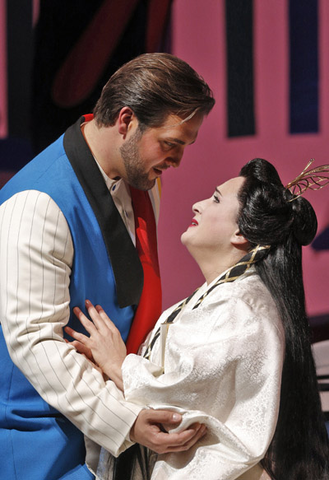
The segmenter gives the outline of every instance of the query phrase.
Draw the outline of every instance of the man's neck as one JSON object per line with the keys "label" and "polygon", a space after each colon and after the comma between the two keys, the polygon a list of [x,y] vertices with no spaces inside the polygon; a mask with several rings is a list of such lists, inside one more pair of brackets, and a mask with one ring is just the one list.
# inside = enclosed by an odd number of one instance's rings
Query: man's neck
{"label": "man's neck", "polygon": [[98,127],[94,119],[89,122],[82,124],[81,129],[86,142],[93,156],[108,177],[112,179],[120,179],[120,174],[119,169],[115,167],[118,162],[116,154],[117,148],[115,138],[115,129],[112,127]]}

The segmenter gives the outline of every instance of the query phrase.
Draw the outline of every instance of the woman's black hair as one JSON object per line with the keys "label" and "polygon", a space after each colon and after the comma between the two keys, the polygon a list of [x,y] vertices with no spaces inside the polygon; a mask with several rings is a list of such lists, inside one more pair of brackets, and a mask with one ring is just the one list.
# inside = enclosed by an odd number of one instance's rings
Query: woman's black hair
{"label": "woman's black hair", "polygon": [[264,468],[273,480],[324,480],[329,478],[329,458],[328,437],[325,426],[318,389],[315,367],[310,344],[310,331],[305,308],[305,298],[302,273],[302,246],[310,243],[316,234],[317,222],[315,213],[309,202],[302,197],[295,198],[282,184],[276,169],[268,161],[257,158],[249,162],[242,169],[239,175],[245,177],[245,181],[239,193],[240,210],[238,220],[240,232],[250,243],[251,249],[257,245],[271,245],[267,255],[263,260],[255,264],[257,272],[274,299],[282,319],[285,335],[285,356],[282,377],[279,417],[274,437],[266,455],[262,462]]}

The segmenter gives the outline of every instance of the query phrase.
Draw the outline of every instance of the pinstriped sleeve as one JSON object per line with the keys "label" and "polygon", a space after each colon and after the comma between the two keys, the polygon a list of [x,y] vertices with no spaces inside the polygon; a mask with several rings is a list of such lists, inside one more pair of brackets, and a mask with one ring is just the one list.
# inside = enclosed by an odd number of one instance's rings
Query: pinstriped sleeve
{"label": "pinstriped sleeve", "polygon": [[0,317],[9,352],[14,362],[40,394],[48,403],[60,411],[88,437],[115,455],[130,446],[129,431],[141,408],[125,401],[123,395],[112,382],[105,382],[102,376],[83,356],[78,354],[73,347],[64,342],[62,332],[69,319],[69,285],[73,254],[73,246],[68,225],[62,213],[54,201],[46,194],[36,191],[26,191],[15,195],[4,203],[0,208]]}

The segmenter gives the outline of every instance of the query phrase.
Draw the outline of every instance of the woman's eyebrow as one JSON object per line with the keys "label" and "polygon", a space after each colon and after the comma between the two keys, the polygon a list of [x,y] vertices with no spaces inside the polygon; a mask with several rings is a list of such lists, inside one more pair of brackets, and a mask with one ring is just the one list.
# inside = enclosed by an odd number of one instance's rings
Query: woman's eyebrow
{"label": "woman's eyebrow", "polygon": [[218,187],[216,187],[215,191],[221,196],[222,196],[222,195]]}

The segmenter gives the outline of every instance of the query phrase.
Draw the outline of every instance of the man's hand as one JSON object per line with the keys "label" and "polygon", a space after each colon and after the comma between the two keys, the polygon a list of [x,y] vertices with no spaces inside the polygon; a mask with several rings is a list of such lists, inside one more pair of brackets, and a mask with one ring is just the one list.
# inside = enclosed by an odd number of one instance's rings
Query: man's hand
{"label": "man's hand", "polygon": [[192,425],[187,429],[179,433],[166,433],[161,425],[165,424],[167,428],[171,427],[174,428],[178,426],[182,418],[180,414],[162,410],[151,410],[142,410],[138,416],[130,432],[130,437],[132,441],[139,443],[160,454],[172,452],[176,452],[185,451],[191,448],[206,432],[206,427],[198,423]]}

